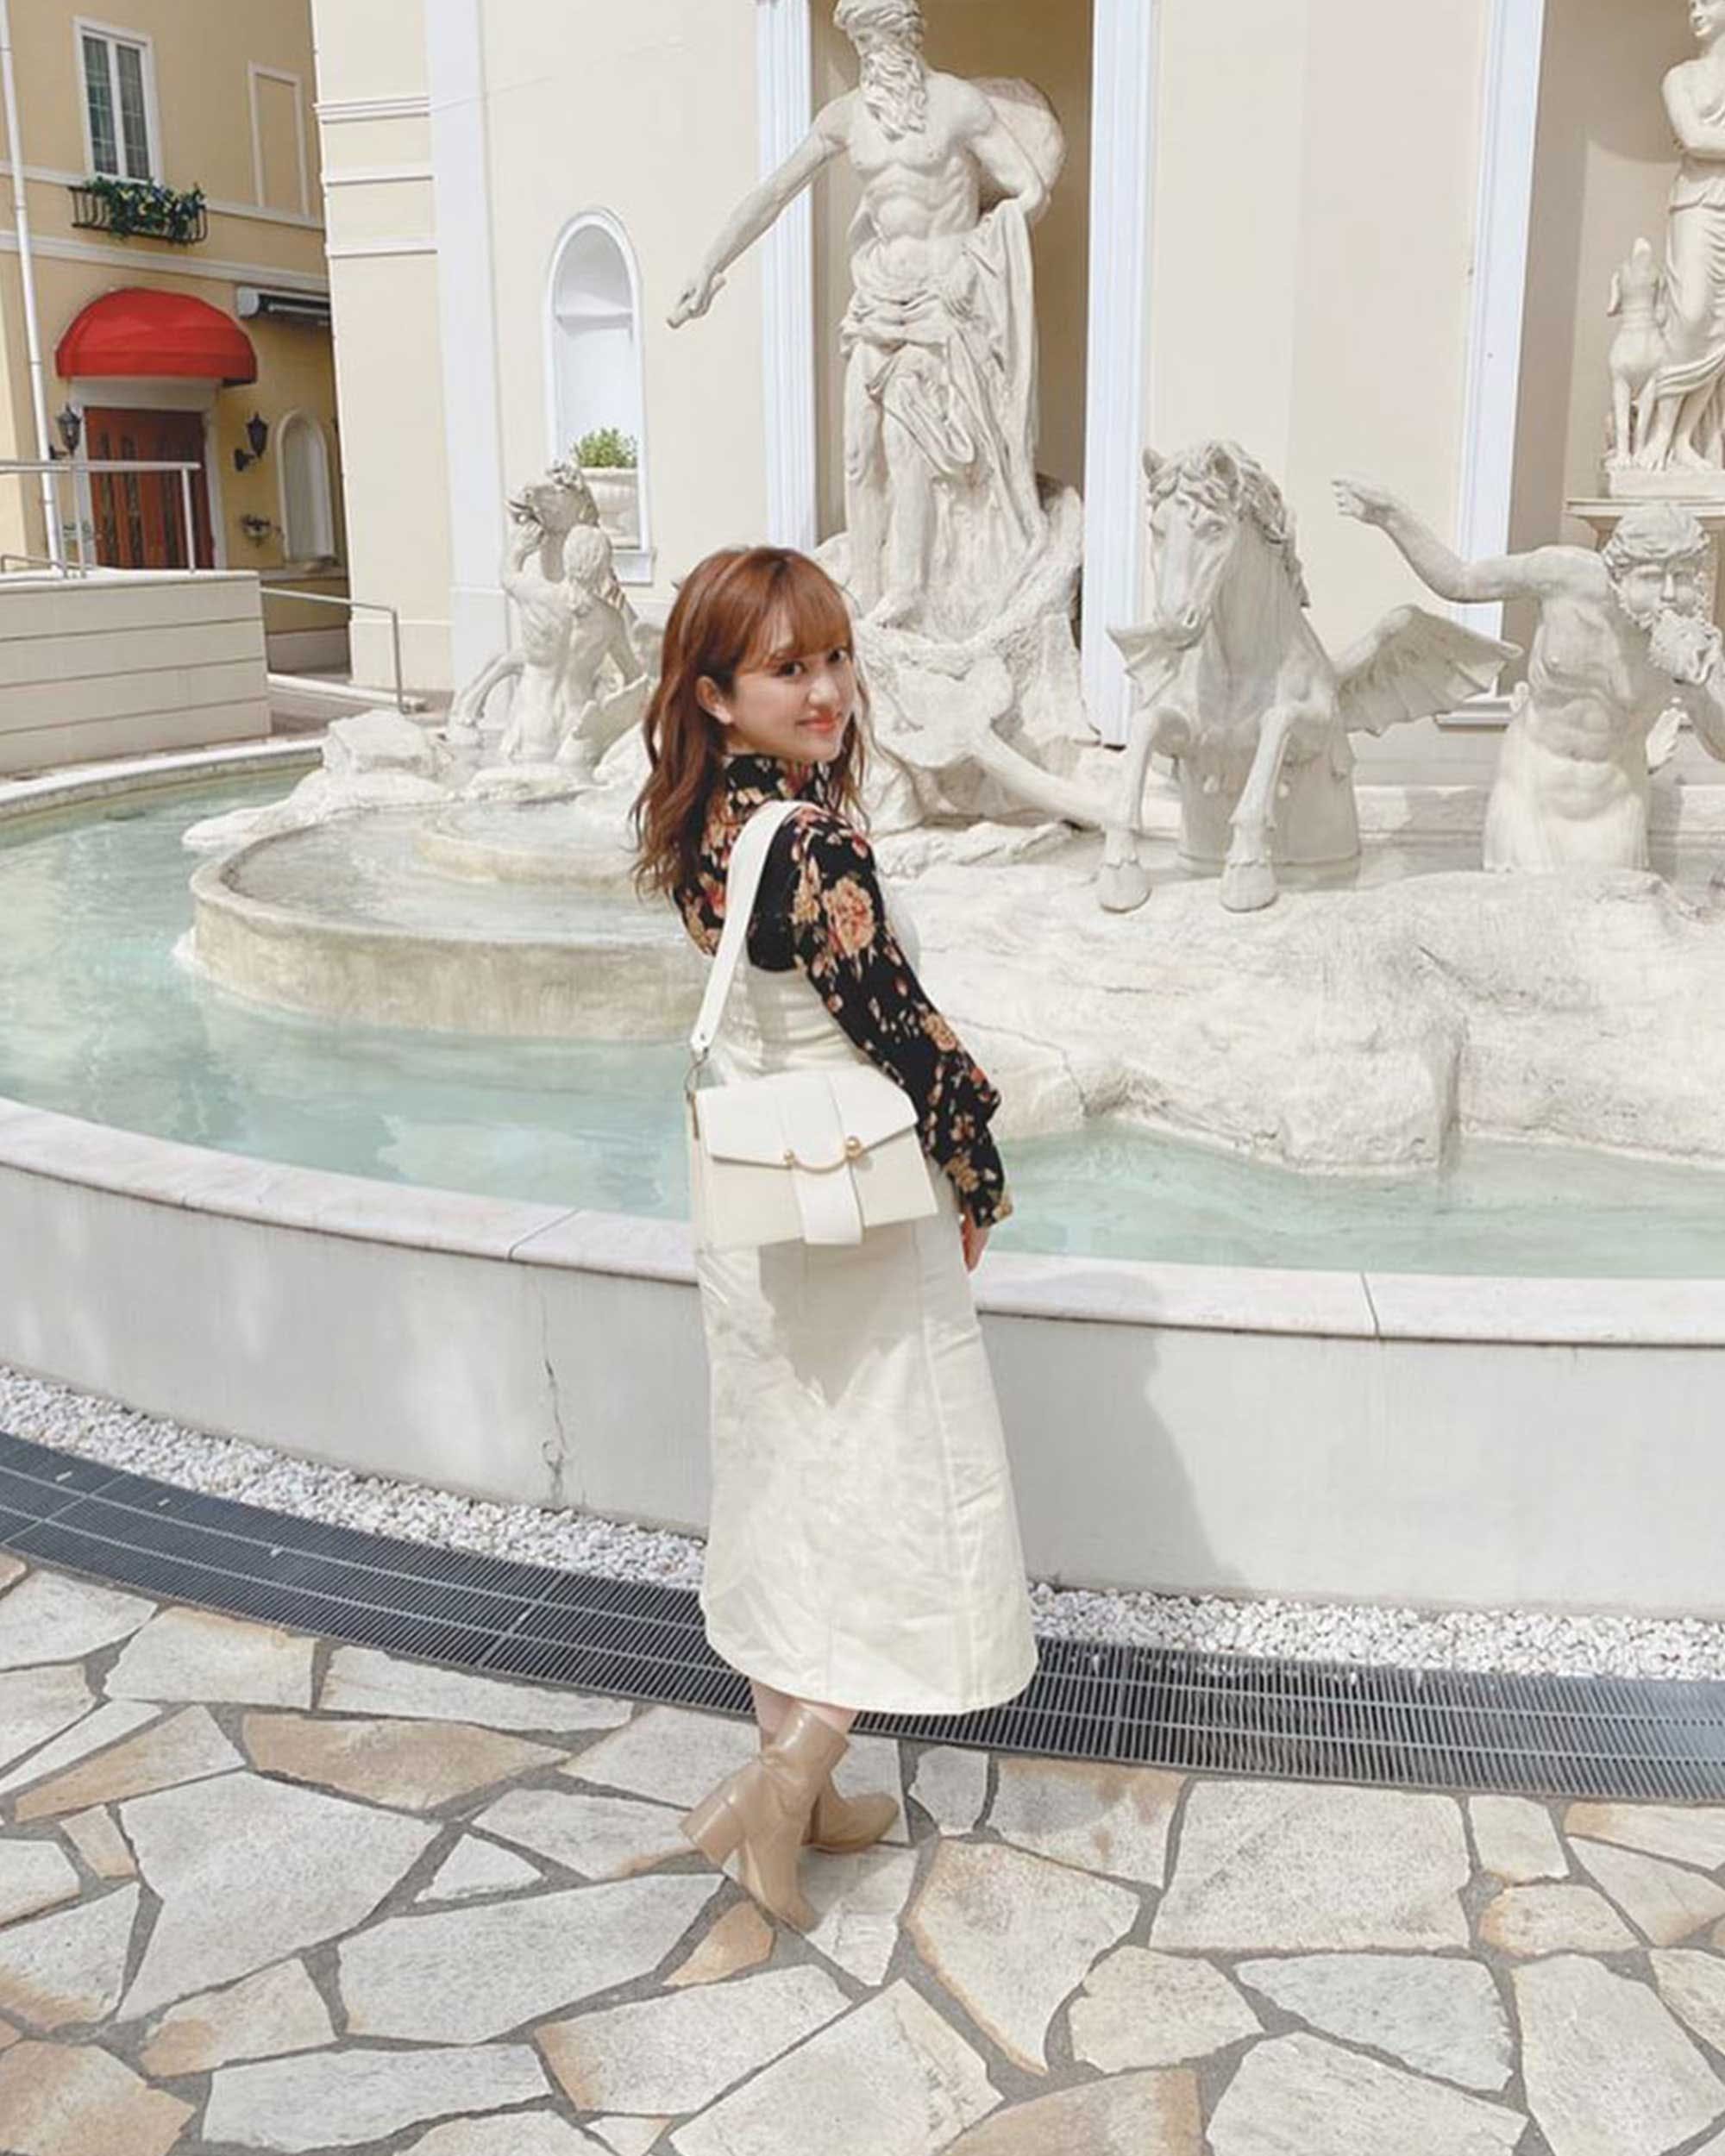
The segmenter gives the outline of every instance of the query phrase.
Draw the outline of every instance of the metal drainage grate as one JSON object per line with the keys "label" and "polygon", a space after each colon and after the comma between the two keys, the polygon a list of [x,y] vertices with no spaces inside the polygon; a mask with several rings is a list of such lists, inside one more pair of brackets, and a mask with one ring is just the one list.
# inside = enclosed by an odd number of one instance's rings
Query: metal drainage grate
{"label": "metal drainage grate", "polygon": [[[1306,1663],[1044,1640],[1036,1677],[1014,1702],[963,1717],[865,1715],[858,1727],[869,1733],[1031,1754],[1265,1777],[1570,1796],[1674,1801],[1725,1801],[1725,1684],[1525,1677]],[[0,1433],[0,1548],[157,1596],[474,1670],[724,1713],[748,1712],[747,1684],[710,1651],[693,1592],[585,1576],[354,1531],[179,1489]]]}

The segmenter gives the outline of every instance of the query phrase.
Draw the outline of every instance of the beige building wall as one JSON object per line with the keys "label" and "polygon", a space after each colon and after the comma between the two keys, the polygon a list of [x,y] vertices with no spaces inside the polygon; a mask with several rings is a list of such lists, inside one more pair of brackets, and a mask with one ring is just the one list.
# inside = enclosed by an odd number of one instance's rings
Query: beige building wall
{"label": "beige building wall", "polygon": [[[310,8],[299,0],[225,0],[220,7],[190,6],[185,0],[127,0],[116,9],[85,9],[100,25],[149,44],[154,178],[180,191],[201,186],[209,204],[207,239],[189,246],[74,227],[71,187],[91,173],[73,0],[32,0],[10,10],[49,415],[72,398],[72,385],[54,372],[54,347],[85,305],[108,291],[135,284],[189,293],[233,317],[241,285],[326,291]],[[280,467],[275,452],[282,420],[297,411],[317,422],[328,448],[339,554],[342,548],[341,465],[329,332],[257,317],[242,323],[258,355],[257,382],[215,391],[205,448],[216,563],[339,595],[342,575],[284,560]],[[37,455],[26,350],[20,262],[9,183],[0,198],[0,457]],[[37,488],[15,479],[0,486],[0,546],[40,557],[47,549]],[[328,640],[344,618],[337,610],[270,600],[266,622],[275,638]],[[264,458],[240,473],[232,461],[254,410],[270,423],[273,442]],[[248,536],[240,520],[252,514],[274,527],[260,542]],[[115,398],[138,401],[141,389]]]}
{"label": "beige building wall", "polygon": [[559,240],[572,220],[588,210],[608,211],[624,230],[638,273],[644,414],[643,466],[655,563],[644,599],[668,604],[675,581],[714,547],[759,538],[766,517],[762,288],[758,251],[734,266],[708,316],[673,333],[665,318],[731,208],[757,179],[755,5],[694,5],[685,0],[631,0],[626,8],[580,8],[578,28],[555,8],[489,4],[484,13],[503,469],[512,491],[570,446],[554,440],[548,373],[549,284]]}
{"label": "beige building wall", "polygon": [[[1068,137],[1068,162],[1054,199],[1035,233],[1033,244],[1040,335],[1039,468],[1063,483],[1082,489],[1084,473],[1088,346],[1092,9],[1084,0],[926,0],[926,56],[931,66],[969,78],[1019,78],[1032,82],[1051,99]],[[819,530],[824,536],[844,524],[842,452],[843,369],[835,339],[850,294],[848,232],[860,192],[847,166],[830,167],[818,185],[815,210],[817,364]],[[817,2],[814,16],[815,97],[819,105],[856,86],[858,72],[856,52],[831,22],[831,9]]]}
{"label": "beige building wall", "polygon": [[1353,470],[1375,476],[1416,504],[1440,530],[1454,531],[1459,498],[1484,85],[1486,0],[1254,0],[1245,7],[1217,7],[1213,0],[1164,0],[1156,125],[1147,439],[1167,452],[1213,435],[1237,439],[1284,482],[1297,517],[1318,629],[1334,641],[1350,640],[1388,606],[1416,596],[1412,577],[1382,540],[1339,519],[1331,505],[1330,477]]}
{"label": "beige building wall", "polygon": [[1562,539],[1591,544],[1587,528],[1563,516],[1565,499],[1598,495],[1610,404],[1609,351],[1618,324],[1606,313],[1611,278],[1638,236],[1646,236],[1663,260],[1668,197],[1678,159],[1659,91],[1665,72],[1695,52],[1684,9],[1674,0],[1548,0],[1541,85],[1511,538],[1518,548]]}
{"label": "beige building wall", "polygon": [[[340,0],[315,0],[341,409],[347,453],[354,590],[399,606],[411,678],[423,686],[452,686],[451,589],[458,576],[454,522],[506,536],[501,499],[464,500],[469,474],[451,469],[445,398],[454,354],[446,350],[439,279],[481,258],[485,285],[470,309],[454,295],[456,332],[480,336],[487,308],[495,327],[494,403],[463,414],[475,438],[496,441],[502,491],[514,492],[569,448],[556,438],[550,390],[549,284],[561,239],[576,216],[599,210],[623,229],[638,279],[644,413],[642,453],[651,549],[647,580],[632,587],[637,604],[668,605],[678,579],[712,547],[758,535],[765,518],[761,281],[757,259],[737,266],[708,318],[673,334],[664,319],[727,209],[756,179],[753,8],[691,8],[685,0],[633,0],[627,9],[583,8],[577,34],[561,5],[484,5],[475,95],[482,115],[486,230],[455,236],[444,220],[474,206],[440,203],[423,0],[381,0],[361,10]],[[355,649],[373,653],[383,631],[361,620]]]}
{"label": "beige building wall", "polygon": [[[451,561],[434,195],[423,6],[420,0],[313,0],[318,85],[317,109],[328,213],[329,273],[336,328],[335,353],[348,507],[351,584],[355,596],[395,607],[400,615],[404,672],[414,686],[446,686]],[[387,617],[364,609],[355,613],[352,634],[355,678],[382,684],[390,679]]]}

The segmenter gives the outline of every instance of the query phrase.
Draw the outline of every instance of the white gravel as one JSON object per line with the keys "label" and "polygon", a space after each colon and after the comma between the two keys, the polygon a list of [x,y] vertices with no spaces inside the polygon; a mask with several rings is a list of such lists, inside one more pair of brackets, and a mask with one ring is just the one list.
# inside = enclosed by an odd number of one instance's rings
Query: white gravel
{"label": "white gravel", "polygon": [[[260,1445],[209,1435],[0,1366],[0,1430],[184,1488],[242,1500],[286,1514],[422,1542],[618,1578],[694,1589],[699,1581],[704,1546],[699,1539],[570,1511],[501,1504],[292,1457]],[[1552,1614],[1521,1610],[1469,1612],[1091,1591],[1033,1581],[1030,1590],[1036,1631],[1043,1638],[1166,1646],[1317,1661],[1563,1675],[1725,1680],[1725,1622]]]}

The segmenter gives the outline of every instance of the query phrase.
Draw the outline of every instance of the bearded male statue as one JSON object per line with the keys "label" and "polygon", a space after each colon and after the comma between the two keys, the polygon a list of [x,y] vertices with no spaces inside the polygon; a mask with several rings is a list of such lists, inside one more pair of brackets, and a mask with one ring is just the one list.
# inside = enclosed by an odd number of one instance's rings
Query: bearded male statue
{"label": "bearded male statue", "polygon": [[736,208],[668,318],[674,329],[707,311],[729,266],[766,232],[829,162],[847,154],[862,185],[862,208],[852,229],[852,296],[843,325],[847,581],[860,613],[875,629],[909,629],[950,643],[970,638],[1011,605],[1047,544],[1047,523],[1037,482],[1037,347],[1029,229],[1044,210],[1064,157],[1064,139],[1047,100],[1025,83],[972,83],[926,68],[922,57],[924,23],[919,0],[839,0],[834,20],[859,53],[861,86],[824,108],[801,146]]}
{"label": "bearded male statue", "polygon": [[1675,503],[1644,503],[1628,512],[1602,553],[1561,543],[1477,562],[1464,561],[1390,492],[1361,480],[1340,480],[1335,489],[1342,512],[1383,530],[1431,590],[1452,603],[1533,600],[1540,611],[1525,681],[1517,689],[1487,811],[1484,865],[1487,869],[1541,871],[1578,867],[1634,869],[1647,867],[1650,772],[1675,744],[1675,730],[1685,717],[1709,754],[1725,760],[1725,643],[1708,615],[1709,555],[1704,530],[1692,512]]}

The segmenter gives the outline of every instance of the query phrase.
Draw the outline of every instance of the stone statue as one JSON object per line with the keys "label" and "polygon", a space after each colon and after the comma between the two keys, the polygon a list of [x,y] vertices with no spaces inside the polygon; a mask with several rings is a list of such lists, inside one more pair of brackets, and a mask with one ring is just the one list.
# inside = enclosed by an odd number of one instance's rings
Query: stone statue
{"label": "stone statue", "polygon": [[1526,681],[1518,687],[1486,815],[1484,866],[1491,870],[1548,870],[1568,867],[1647,868],[1651,761],[1672,745],[1681,716],[1688,716],[1709,751],[1725,759],[1725,686],[1718,669],[1722,638],[1708,617],[1709,548],[1698,519],[1678,503],[1646,503],[1628,511],[1602,553],[1562,544],[1473,564],[1462,561],[1391,494],[1355,479],[1336,486],[1342,511],[1383,530],[1433,592],[1455,604],[1532,599],[1540,610]]}
{"label": "stone statue", "polygon": [[862,180],[862,203],[852,235],[852,296],[840,333],[845,360],[844,468],[848,543],[844,576],[867,625],[911,629],[947,642],[969,638],[1003,611],[1047,547],[1047,523],[1036,475],[1037,340],[1029,230],[1045,207],[1064,158],[1064,138],[1045,98],[1025,83],[968,82],[925,67],[922,16],[918,0],[839,0],[835,19],[860,56],[861,86],[825,107],[803,144],[734,210],[668,318],[674,328],[707,311],[726,271],[831,160],[846,154]]}
{"label": "stone statue", "polygon": [[[1640,428],[1626,428],[1619,394],[1607,482],[1616,494],[1655,491],[1716,494],[1725,490],[1725,0],[1687,0],[1689,17],[1702,49],[1697,57],[1670,69],[1663,83],[1664,103],[1683,159],[1670,197],[1662,317],[1657,322],[1658,359],[1640,392],[1645,406]],[[1647,475],[1664,475],[1665,486],[1650,485]],[[1614,389],[1619,376],[1614,349]]]}
{"label": "stone statue", "polygon": [[1609,354],[1613,386],[1612,431],[1607,468],[1620,471],[1634,467],[1648,436],[1653,400],[1651,387],[1665,359],[1665,279],[1649,242],[1638,238],[1628,258],[1614,274],[1608,312],[1621,323]]}
{"label": "stone statue", "polygon": [[1308,600],[1289,512],[1278,487],[1259,464],[1234,444],[1213,441],[1171,459],[1145,453],[1157,615],[1145,628],[1112,631],[1135,683],[1135,704],[1119,809],[1109,830],[1097,887],[1103,908],[1123,912],[1144,903],[1150,886],[1137,856],[1145,775],[1152,751],[1176,759],[1182,804],[1181,862],[1199,873],[1221,872],[1221,904],[1231,912],[1257,911],[1275,900],[1282,869],[1311,877],[1343,875],[1358,863],[1359,834],[1349,736],[1429,715],[1491,686],[1514,649],[1408,606],[1389,614],[1355,649],[1333,662],[1305,617]]}
{"label": "stone statue", "polygon": [[[508,501],[508,511],[517,530],[499,574],[503,588],[521,605],[521,588],[561,586],[565,577],[565,552],[571,533],[580,529],[598,530],[600,520],[598,506],[578,463],[572,457],[550,467],[543,475]],[[516,646],[497,655],[453,697],[445,736],[453,746],[471,750],[481,746],[485,709],[492,693],[505,681],[521,681],[526,663],[523,647]],[[651,660],[648,638],[612,573],[605,599],[623,621],[630,647],[630,663],[622,680],[633,680]],[[571,710],[572,698],[566,692],[560,699],[566,711]]]}
{"label": "stone statue", "polygon": [[587,774],[630,719],[638,699],[612,698],[602,713],[599,681],[608,662],[615,665],[625,691],[644,683],[644,672],[628,634],[617,590],[611,541],[599,527],[578,523],[565,536],[556,578],[544,576],[541,549],[526,549],[539,559],[517,558],[505,567],[504,587],[518,609],[521,625],[519,686],[499,753],[505,763],[543,764],[556,761]]}

